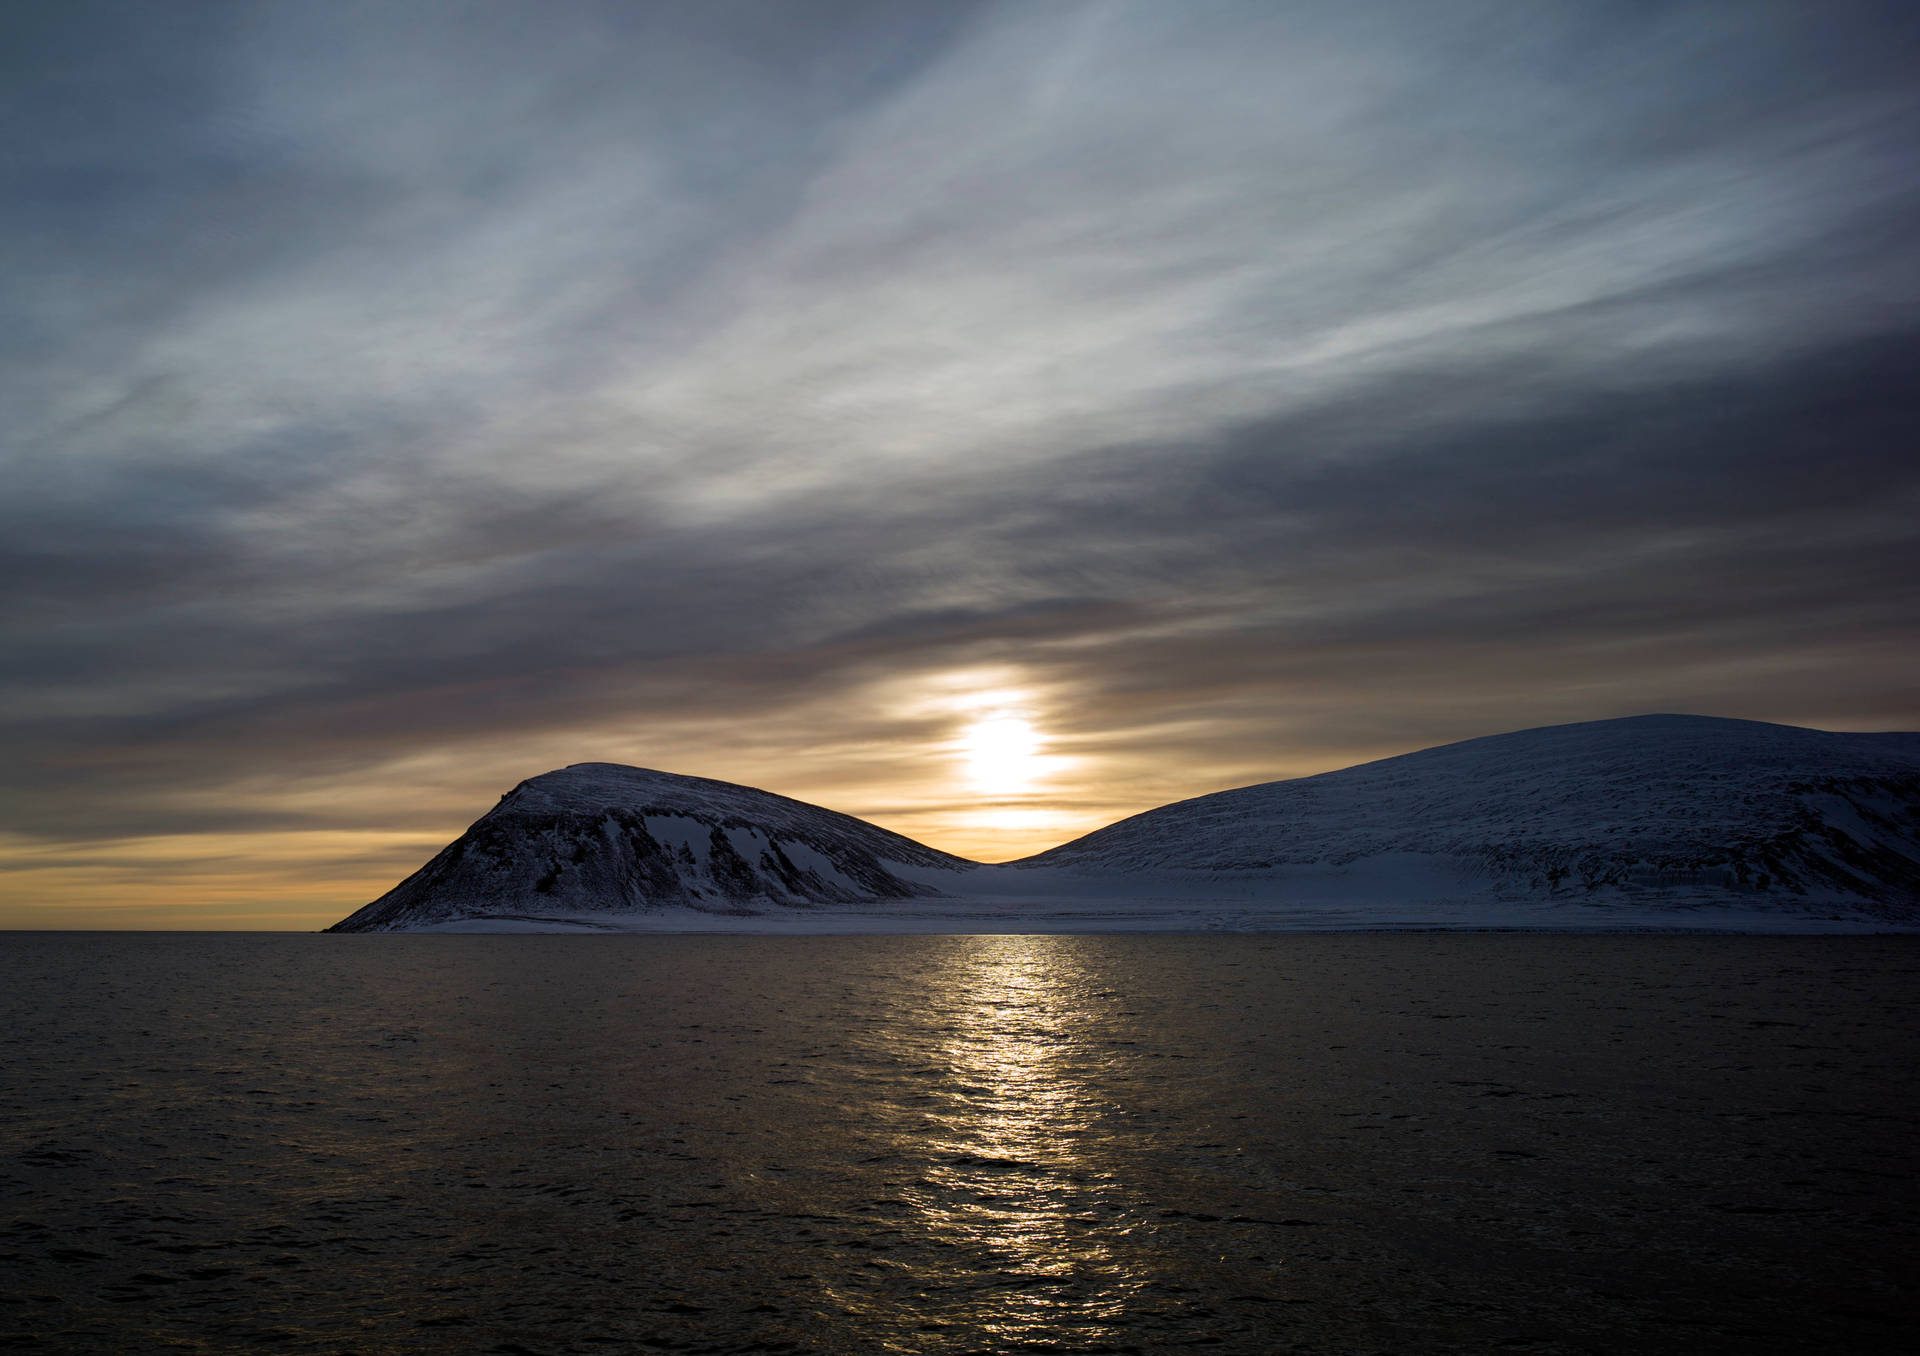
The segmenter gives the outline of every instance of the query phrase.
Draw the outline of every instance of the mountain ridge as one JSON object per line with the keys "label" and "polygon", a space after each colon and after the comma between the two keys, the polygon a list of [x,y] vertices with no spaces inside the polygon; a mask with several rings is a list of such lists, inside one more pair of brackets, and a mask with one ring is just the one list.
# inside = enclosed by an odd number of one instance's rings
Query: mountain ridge
{"label": "mountain ridge", "polygon": [[583,762],[524,780],[424,866],[377,899],[326,930],[373,931],[448,921],[464,912],[527,907],[593,912],[673,907],[720,912],[759,905],[801,908],[926,896],[939,892],[898,872],[900,867],[955,871],[975,865],[851,816],[739,784],[613,764]]}
{"label": "mountain ridge", "polygon": [[[1469,857],[1495,872],[1531,871],[1530,884],[1551,889],[1574,877],[1589,888],[1639,875],[1726,872],[1702,883],[1736,887],[1829,882],[1842,889],[1920,894],[1920,871],[1910,862],[1870,860],[1889,835],[1911,845],[1920,835],[1920,734],[1832,732],[1730,718],[1659,714],[1534,728],[1469,739],[1305,777],[1230,789],[1147,810],[1016,864],[1126,871],[1181,869],[1246,871],[1410,851]],[[1864,828],[1867,840],[1839,850],[1866,871],[1839,874],[1807,852],[1809,832],[1832,842],[1836,821]],[[1848,800],[1830,819],[1809,796]]]}
{"label": "mountain ridge", "polygon": [[404,930],[490,916],[591,918],[685,910],[697,915],[933,909],[942,901],[1001,898],[1009,924],[1043,920],[1052,900],[1155,895],[1172,910],[1231,892],[1259,899],[1276,927],[1294,905],[1329,894],[1394,901],[1418,918],[1421,900],[1598,901],[1682,909],[1728,900],[1765,909],[1837,908],[1884,922],[1920,921],[1920,733],[1833,732],[1729,718],[1658,714],[1500,732],[1305,777],[1238,787],[1147,810],[1020,861],[990,866],[955,857],[848,815],[737,784],[603,763],[580,763],[526,780],[412,876],[329,930]]}

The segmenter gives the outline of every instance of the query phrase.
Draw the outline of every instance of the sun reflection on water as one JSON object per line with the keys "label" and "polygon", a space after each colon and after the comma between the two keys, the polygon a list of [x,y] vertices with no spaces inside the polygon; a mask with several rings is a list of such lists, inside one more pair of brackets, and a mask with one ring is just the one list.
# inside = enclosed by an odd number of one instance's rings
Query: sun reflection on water
{"label": "sun reflection on water", "polygon": [[935,1001],[944,1035],[929,1049],[923,1114],[908,1134],[923,1171],[906,1193],[913,1213],[909,1225],[930,1254],[952,1262],[921,1274],[921,1313],[1012,1344],[1082,1325],[1096,1327],[1119,1316],[1132,1292],[1112,1244],[1132,1227],[1119,1218],[1125,1188],[1116,1179],[1112,1150],[1119,1109],[1091,1094],[1083,1068],[1104,1056],[1085,1041],[1096,997],[1071,948],[1048,936],[969,938],[957,948]]}

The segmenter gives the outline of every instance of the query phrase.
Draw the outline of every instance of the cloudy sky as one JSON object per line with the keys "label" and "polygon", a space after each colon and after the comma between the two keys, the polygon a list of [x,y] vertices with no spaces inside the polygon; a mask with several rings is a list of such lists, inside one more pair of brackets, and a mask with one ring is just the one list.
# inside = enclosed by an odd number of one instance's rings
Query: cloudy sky
{"label": "cloudy sky", "polygon": [[1677,710],[1851,729],[1920,729],[1920,6],[1632,0],[872,3],[78,3],[7,5],[0,45],[0,926],[318,927],[388,888],[522,778],[575,761],[616,761],[744,782],[833,806],[968,856],[1015,857],[1165,801],[1526,725]]}

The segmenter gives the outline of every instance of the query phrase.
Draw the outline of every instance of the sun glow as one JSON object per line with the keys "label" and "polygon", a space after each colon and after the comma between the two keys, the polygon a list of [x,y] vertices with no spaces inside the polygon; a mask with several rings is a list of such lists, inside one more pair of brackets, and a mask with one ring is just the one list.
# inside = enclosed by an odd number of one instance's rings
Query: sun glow
{"label": "sun glow", "polygon": [[985,665],[913,674],[874,688],[864,706],[898,722],[904,738],[910,733],[929,756],[913,785],[913,804],[903,806],[897,793],[883,822],[886,826],[973,859],[1001,861],[1045,850],[1116,817],[1096,801],[1089,806],[1080,778],[1088,759],[1081,751],[1085,735],[1056,725],[1072,705],[1072,692],[1013,665]]}
{"label": "sun glow", "polygon": [[970,781],[977,790],[990,794],[1010,795],[1029,790],[1040,772],[1039,737],[1031,721],[1022,716],[1004,711],[984,713],[966,727],[960,739]]}

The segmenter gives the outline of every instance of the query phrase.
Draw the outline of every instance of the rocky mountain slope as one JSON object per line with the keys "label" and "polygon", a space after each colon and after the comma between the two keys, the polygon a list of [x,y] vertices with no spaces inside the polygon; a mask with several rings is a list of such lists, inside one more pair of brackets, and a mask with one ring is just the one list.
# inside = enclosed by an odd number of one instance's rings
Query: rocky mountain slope
{"label": "rocky mountain slope", "polygon": [[1529,730],[1464,741],[1321,775],[1222,792],[1148,811],[1017,864],[1098,876],[1177,872],[1280,874],[1351,869],[1410,855],[1449,863],[1462,879],[1488,888],[1556,895],[1626,894],[1835,900],[1888,918],[1920,916],[1920,734],[1834,733],[1758,722],[1679,715],[1652,715]]}
{"label": "rocky mountain slope", "polygon": [[760,906],[807,908],[936,895],[939,890],[899,875],[902,868],[964,869],[973,865],[849,816],[745,786],[611,764],[579,764],[522,782],[461,836],[392,890],[328,930],[348,932],[406,930],[476,915],[617,913],[675,908],[732,910]]}
{"label": "rocky mountain slope", "polygon": [[805,928],[807,917],[857,919],[852,928],[940,930],[957,921],[988,930],[1125,930],[1154,927],[1449,926],[1702,926],[1700,908],[1741,913],[1733,928],[1834,924],[1920,926],[1920,734],[1850,734],[1696,716],[1646,716],[1514,732],[1452,744],[1329,773],[1218,793],[1148,811],[1021,862],[981,867],[834,811],[728,783],[605,764],[581,764],[525,781],[424,867],[332,930],[710,929],[721,917],[750,915],[741,928]]}

